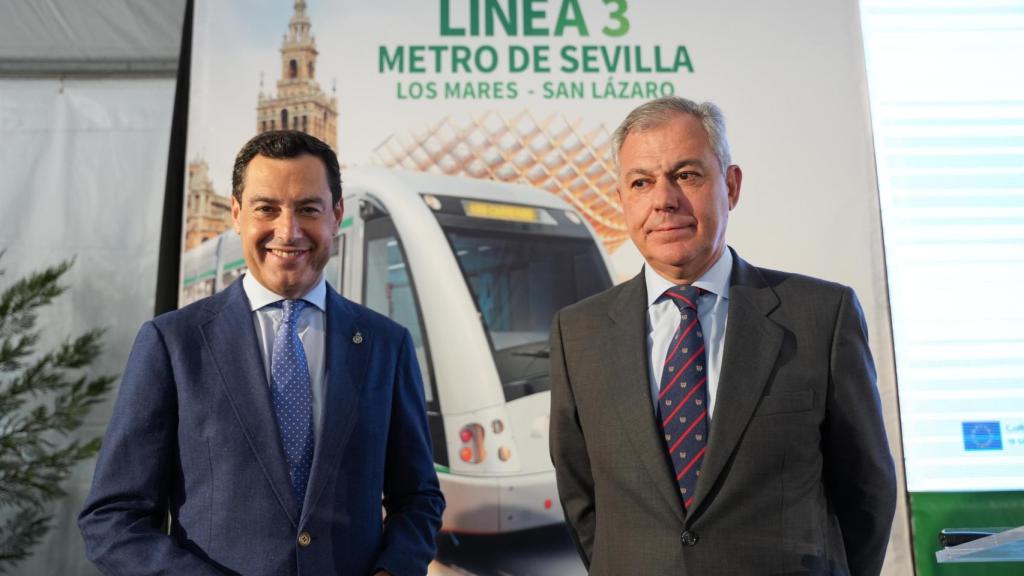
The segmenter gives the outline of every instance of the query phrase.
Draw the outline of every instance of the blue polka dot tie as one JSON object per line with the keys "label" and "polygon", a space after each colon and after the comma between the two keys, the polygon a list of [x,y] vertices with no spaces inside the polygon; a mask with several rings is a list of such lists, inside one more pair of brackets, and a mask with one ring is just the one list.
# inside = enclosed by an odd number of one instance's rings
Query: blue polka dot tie
{"label": "blue polka dot tie", "polygon": [[669,346],[660,384],[657,415],[666,446],[675,472],[680,494],[686,508],[691,506],[707,442],[707,371],[705,347],[702,330],[697,313],[696,302],[701,290],[691,286],[675,286],[664,293],[662,298],[669,298],[680,310],[680,323]]}
{"label": "blue polka dot tie", "polygon": [[298,318],[306,302],[299,300],[283,300],[283,317],[275,334],[271,363],[272,399],[280,435],[289,468],[293,491],[301,508],[303,503],[314,453],[314,441],[312,421],[312,400],[311,381],[306,357],[297,329]]}

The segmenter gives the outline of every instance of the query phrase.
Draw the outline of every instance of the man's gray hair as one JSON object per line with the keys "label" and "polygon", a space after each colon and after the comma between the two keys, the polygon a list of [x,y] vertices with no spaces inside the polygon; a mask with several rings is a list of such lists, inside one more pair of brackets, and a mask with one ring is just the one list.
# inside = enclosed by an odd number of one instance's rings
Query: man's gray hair
{"label": "man's gray hair", "polygon": [[678,114],[688,114],[698,119],[704,128],[710,145],[720,163],[723,175],[731,162],[730,146],[727,139],[724,115],[716,105],[710,102],[699,103],[680,97],[673,96],[656,99],[641,105],[633,110],[621,123],[612,136],[612,147],[613,161],[617,171],[619,167],[619,152],[628,134],[657,128],[665,124]]}

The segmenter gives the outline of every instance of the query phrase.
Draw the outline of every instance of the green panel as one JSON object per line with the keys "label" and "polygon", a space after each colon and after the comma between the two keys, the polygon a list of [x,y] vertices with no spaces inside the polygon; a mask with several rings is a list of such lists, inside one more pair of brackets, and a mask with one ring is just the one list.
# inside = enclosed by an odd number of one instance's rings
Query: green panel
{"label": "green panel", "polygon": [[939,531],[944,528],[966,528],[1015,527],[1024,525],[1024,492],[973,492],[969,493],[910,493],[910,499],[916,572],[918,576],[1019,576],[1024,573],[1024,563],[976,563],[938,564],[934,553],[940,549],[938,538]]}

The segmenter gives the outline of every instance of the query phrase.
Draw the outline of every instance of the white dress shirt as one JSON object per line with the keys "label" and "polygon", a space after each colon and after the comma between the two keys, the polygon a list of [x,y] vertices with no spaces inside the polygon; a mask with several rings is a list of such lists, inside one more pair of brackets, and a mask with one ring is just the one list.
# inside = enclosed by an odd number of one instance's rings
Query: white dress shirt
{"label": "white dress shirt", "polygon": [[[325,279],[321,277],[320,281],[301,298],[312,305],[304,307],[299,316],[297,330],[305,352],[311,379],[313,420],[315,438],[319,441],[322,424],[322,409],[326,392],[325,337],[326,285]],[[283,317],[283,308],[271,305],[285,299],[263,286],[251,274],[245,274],[242,280],[244,290],[248,298],[253,315],[253,320],[261,352],[268,386],[271,381],[271,364],[275,335]]]}
{"label": "white dress shirt", "polygon": [[[708,416],[709,422],[714,410],[718,383],[721,370],[728,312],[729,285],[733,258],[727,246],[717,262],[691,285],[706,290],[697,300],[698,316],[704,336],[708,370],[707,374]],[[681,315],[678,308],[670,298],[660,298],[664,292],[675,284],[657,273],[649,265],[644,267],[648,302],[647,315],[647,349],[649,361],[649,377],[653,407],[656,414],[662,373],[669,345],[680,322]]]}

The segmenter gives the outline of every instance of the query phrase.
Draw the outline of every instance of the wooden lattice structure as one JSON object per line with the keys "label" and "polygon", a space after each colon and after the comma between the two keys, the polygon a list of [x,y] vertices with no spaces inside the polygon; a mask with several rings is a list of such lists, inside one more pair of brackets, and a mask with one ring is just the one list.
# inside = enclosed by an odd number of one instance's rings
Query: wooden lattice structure
{"label": "wooden lattice structure", "polygon": [[488,112],[461,122],[447,116],[430,126],[403,136],[391,136],[374,150],[373,163],[412,170],[528,184],[559,195],[586,217],[610,252],[615,250],[628,236],[621,208],[617,199],[608,130],[602,124],[587,130],[581,130],[582,119],[570,121],[554,112],[539,120],[525,110],[508,118],[497,112]]}

